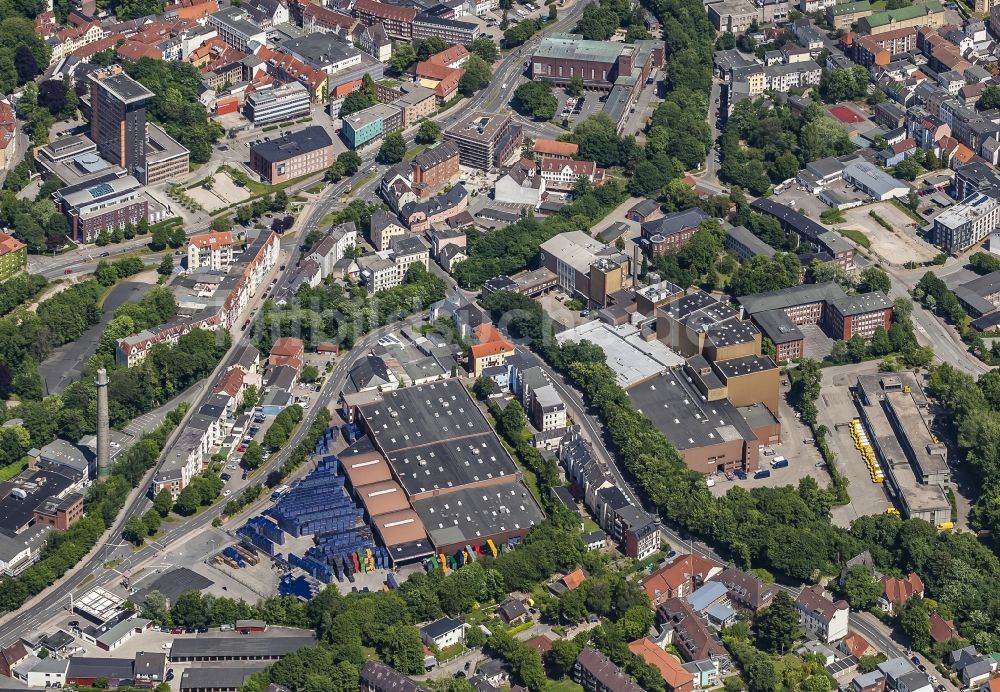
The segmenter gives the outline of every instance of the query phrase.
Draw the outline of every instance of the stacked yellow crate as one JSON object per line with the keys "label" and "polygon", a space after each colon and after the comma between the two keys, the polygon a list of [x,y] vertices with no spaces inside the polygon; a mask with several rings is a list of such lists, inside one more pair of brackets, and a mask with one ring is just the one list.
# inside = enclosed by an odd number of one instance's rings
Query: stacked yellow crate
{"label": "stacked yellow crate", "polygon": [[850,430],[856,446],[869,469],[872,482],[877,483],[883,483],[885,478],[881,468],[878,463],[875,453],[868,440],[867,434],[858,418],[854,418],[850,424]]}

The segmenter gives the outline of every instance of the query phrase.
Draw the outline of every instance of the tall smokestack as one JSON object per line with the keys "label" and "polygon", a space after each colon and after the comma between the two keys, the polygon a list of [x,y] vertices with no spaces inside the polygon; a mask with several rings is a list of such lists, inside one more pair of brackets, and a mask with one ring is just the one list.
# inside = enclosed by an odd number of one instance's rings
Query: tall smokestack
{"label": "tall smokestack", "polygon": [[108,381],[106,369],[102,368],[97,371],[96,383],[97,391],[97,455],[98,477],[102,478],[107,476],[110,469],[110,452],[108,398],[107,389]]}

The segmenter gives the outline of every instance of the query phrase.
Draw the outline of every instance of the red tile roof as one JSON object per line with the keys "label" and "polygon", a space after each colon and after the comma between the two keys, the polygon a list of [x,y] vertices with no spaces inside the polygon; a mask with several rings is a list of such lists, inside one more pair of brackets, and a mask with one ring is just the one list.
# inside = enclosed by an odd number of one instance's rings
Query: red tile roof
{"label": "red tile roof", "polygon": [[722,572],[723,566],[715,561],[693,554],[685,554],[677,557],[671,562],[642,580],[640,584],[655,605],[660,600],[670,597],[683,586],[693,587],[695,582],[700,583],[706,581],[716,574]]}
{"label": "red tile roof", "polygon": [[936,612],[930,614],[930,635],[935,642],[941,643],[953,638],[959,638],[959,633],[952,620],[947,620],[942,617]]}
{"label": "red tile roof", "polygon": [[543,155],[552,155],[570,157],[575,156],[579,150],[579,145],[574,143],[548,139],[539,138],[534,141],[533,149],[536,154]]}
{"label": "red tile roof", "polygon": [[27,247],[24,243],[4,232],[0,232],[0,256],[21,250]]}
{"label": "red tile roof", "polygon": [[630,652],[643,659],[647,664],[657,668],[666,684],[666,690],[690,690],[693,686],[693,675],[685,669],[675,657],[646,638],[642,638],[632,642],[628,646]]}
{"label": "red tile roof", "polygon": [[902,579],[886,576],[882,577],[882,582],[884,591],[884,595],[887,601],[896,605],[902,605],[906,603],[915,595],[922,595],[924,591],[924,584],[917,573],[912,573]]}

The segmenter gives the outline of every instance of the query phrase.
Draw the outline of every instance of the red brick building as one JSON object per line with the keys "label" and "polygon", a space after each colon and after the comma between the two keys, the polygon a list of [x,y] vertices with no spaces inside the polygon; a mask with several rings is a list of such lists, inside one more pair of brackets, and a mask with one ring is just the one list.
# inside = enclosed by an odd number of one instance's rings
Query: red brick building
{"label": "red brick building", "polygon": [[84,496],[79,493],[72,493],[61,499],[51,498],[45,501],[36,508],[33,513],[33,523],[38,524],[46,524],[58,530],[66,530],[84,516]]}
{"label": "red brick building", "polygon": [[424,150],[411,161],[411,170],[412,188],[418,199],[426,199],[435,194],[449,184],[453,184],[459,179],[460,173],[459,165],[460,157],[459,147],[453,142],[447,141],[431,149]]}
{"label": "red brick building", "polygon": [[387,35],[392,38],[410,40],[413,35],[413,23],[417,14],[417,10],[413,8],[377,2],[376,0],[357,0],[353,9],[355,13],[366,26],[380,22],[384,25]]}
{"label": "red brick building", "polygon": [[827,330],[833,338],[847,340],[856,335],[866,339],[871,337],[879,326],[887,332],[891,326],[893,310],[892,304],[886,296],[878,292],[855,295],[829,302],[826,318]]}

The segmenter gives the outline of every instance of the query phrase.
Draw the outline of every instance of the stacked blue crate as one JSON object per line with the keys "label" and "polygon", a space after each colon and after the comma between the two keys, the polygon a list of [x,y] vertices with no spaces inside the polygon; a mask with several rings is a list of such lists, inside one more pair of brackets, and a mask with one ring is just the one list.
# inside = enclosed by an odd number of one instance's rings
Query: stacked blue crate
{"label": "stacked blue crate", "polygon": [[321,589],[321,585],[315,579],[305,575],[299,575],[294,577],[290,574],[285,574],[282,577],[278,587],[280,596],[292,596],[304,601],[309,601],[318,594]]}
{"label": "stacked blue crate", "polygon": [[333,581],[333,571],[325,564],[306,557],[302,558],[290,552],[289,557],[289,563],[300,568],[323,583],[328,584]]}
{"label": "stacked blue crate", "polygon": [[345,525],[355,523],[362,515],[362,510],[356,506],[343,490],[344,478],[336,474],[337,461],[335,456],[327,455],[322,458],[316,469],[295,488],[282,497],[267,513],[275,518],[281,528],[293,536],[310,535],[342,530]]}

